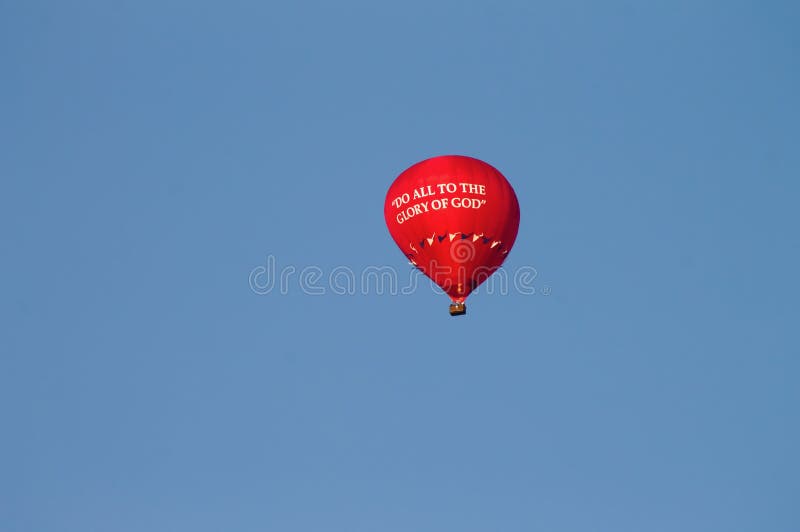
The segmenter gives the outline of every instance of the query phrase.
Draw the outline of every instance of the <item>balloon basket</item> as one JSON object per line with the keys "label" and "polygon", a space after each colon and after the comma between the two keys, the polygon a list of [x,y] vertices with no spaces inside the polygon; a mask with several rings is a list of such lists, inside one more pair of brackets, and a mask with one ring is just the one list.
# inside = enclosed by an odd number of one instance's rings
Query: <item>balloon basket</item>
{"label": "balloon basket", "polygon": [[454,303],[450,304],[449,308],[449,312],[451,316],[457,316],[466,314],[466,307],[465,303],[461,302],[462,303]]}

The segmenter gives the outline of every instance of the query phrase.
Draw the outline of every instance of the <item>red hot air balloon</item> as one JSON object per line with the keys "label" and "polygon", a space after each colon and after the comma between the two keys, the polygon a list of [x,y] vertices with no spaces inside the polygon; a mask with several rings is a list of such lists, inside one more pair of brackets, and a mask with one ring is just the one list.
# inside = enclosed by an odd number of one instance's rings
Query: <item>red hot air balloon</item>
{"label": "red hot air balloon", "polygon": [[400,174],[389,188],[385,201],[384,216],[391,236],[408,259],[447,293],[451,297],[450,315],[460,315],[466,312],[465,300],[470,293],[500,267],[513,245],[518,232],[520,212],[515,192],[504,176],[492,166],[475,158],[453,155],[446,155],[427,159],[412,166]]}

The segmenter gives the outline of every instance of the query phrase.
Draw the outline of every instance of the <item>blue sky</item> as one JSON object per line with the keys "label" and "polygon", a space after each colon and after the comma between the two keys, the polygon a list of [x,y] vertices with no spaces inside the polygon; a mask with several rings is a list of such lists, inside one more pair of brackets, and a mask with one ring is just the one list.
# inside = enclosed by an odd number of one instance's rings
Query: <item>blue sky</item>
{"label": "blue sky", "polygon": [[[0,4],[0,216],[3,240],[0,354],[0,529],[11,531],[409,531],[796,531],[800,526],[798,310],[800,137],[798,9],[792,2],[439,2],[351,3],[30,1]],[[412,294],[336,294],[324,283],[334,269],[392,265],[405,280],[410,268],[390,239],[382,218],[384,194],[397,173],[421,159],[450,152],[482,158],[500,169],[516,189],[523,221],[505,270],[535,269],[534,294],[477,292],[465,318],[449,318],[446,298],[422,282]],[[295,276],[284,293],[256,294],[248,277],[273,256],[278,270],[319,267],[324,295],[309,295]]]}

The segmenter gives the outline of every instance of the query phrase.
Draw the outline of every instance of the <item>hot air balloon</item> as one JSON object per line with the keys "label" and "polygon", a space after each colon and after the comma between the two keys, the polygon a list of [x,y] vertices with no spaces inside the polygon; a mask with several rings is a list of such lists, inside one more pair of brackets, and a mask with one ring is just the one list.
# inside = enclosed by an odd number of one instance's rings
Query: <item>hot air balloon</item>
{"label": "hot air balloon", "polygon": [[387,192],[384,209],[385,220],[392,238],[410,262],[436,283],[451,299],[450,314],[454,316],[466,314],[465,300],[471,292],[499,268],[512,248],[518,232],[520,213],[516,194],[506,178],[494,167],[478,159],[457,155],[447,155],[430,158],[415,164],[404,171],[396,178]]}

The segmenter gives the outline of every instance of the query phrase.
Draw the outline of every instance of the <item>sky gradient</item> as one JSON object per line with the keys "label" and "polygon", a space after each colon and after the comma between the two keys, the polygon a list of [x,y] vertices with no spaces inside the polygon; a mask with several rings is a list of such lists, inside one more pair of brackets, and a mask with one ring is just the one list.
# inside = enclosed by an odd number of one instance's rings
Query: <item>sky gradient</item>
{"label": "sky gradient", "polygon": [[[315,3],[145,1],[0,3],[0,216],[3,246],[0,314],[0,530],[12,532],[338,531],[793,532],[800,529],[798,278],[800,170],[800,10],[793,2],[369,2]],[[388,235],[382,215],[385,192],[398,173],[421,159],[451,152],[478,157],[497,167],[514,186],[522,209],[519,236],[504,269],[533,272],[532,290],[473,294],[466,317],[449,318],[446,298],[422,280],[411,294],[388,294],[360,285],[354,294],[338,295],[330,281],[335,271],[391,266],[404,281],[411,269]],[[294,268],[285,290],[253,291],[252,273],[272,262],[278,272]],[[299,273],[311,267],[323,273],[311,295]]]}

